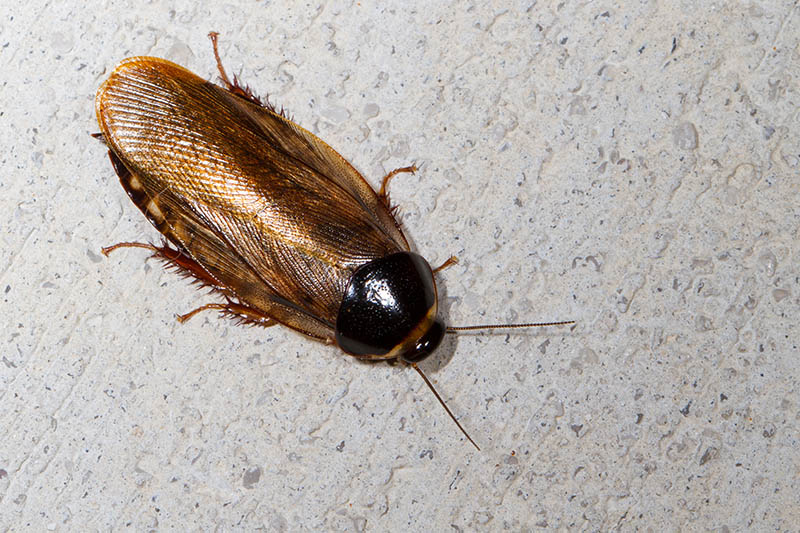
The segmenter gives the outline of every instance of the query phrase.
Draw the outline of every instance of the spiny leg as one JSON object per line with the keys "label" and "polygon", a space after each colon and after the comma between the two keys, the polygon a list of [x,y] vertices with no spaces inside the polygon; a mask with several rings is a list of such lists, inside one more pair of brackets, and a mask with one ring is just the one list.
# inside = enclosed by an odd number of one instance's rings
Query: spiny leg
{"label": "spiny leg", "polygon": [[390,201],[388,191],[388,185],[392,178],[401,173],[410,173],[414,174],[418,169],[417,165],[413,164],[410,166],[398,168],[390,172],[383,178],[381,187],[379,191],[379,196],[387,208],[391,209]]}
{"label": "spiny leg", "polygon": [[[267,101],[266,105],[251,91],[249,87],[240,85],[239,81],[235,75],[231,81],[226,72],[222,64],[218,49],[218,33],[211,31],[208,35],[212,43],[213,51],[220,76],[227,89],[232,93],[260,106],[266,107],[272,111],[277,112]],[[283,110],[279,113],[283,116]]]}
{"label": "spiny leg", "polygon": [[218,290],[222,289],[218,281],[214,278],[199,264],[190,257],[177,248],[173,248],[167,243],[160,247],[149,243],[131,242],[122,242],[101,249],[102,254],[107,256],[112,252],[120,248],[139,248],[148,250],[152,252],[152,256],[165,262],[168,267],[174,268],[182,275],[186,277],[191,278],[202,286],[207,286]]}
{"label": "spiny leg", "polygon": [[439,266],[437,268],[433,269],[433,273],[437,273],[442,270],[451,266],[458,263],[458,258],[455,256],[450,256],[448,259]]}
{"label": "spiny leg", "polygon": [[264,327],[269,327],[278,323],[274,319],[254,308],[245,305],[234,303],[230,301],[224,303],[214,303],[206,304],[193,310],[188,313],[176,316],[179,323],[183,323],[202,311],[215,309],[221,311],[222,314],[237,318],[246,324],[257,325]]}
{"label": "spiny leg", "polygon": [[[166,243],[160,247],[148,243],[132,242],[122,242],[101,249],[102,253],[107,256],[112,252],[120,248],[141,248],[153,252],[153,256],[164,261],[170,266],[175,268],[182,274],[195,280],[201,284],[219,290],[223,290],[217,281],[212,277],[196,262],[192,258]],[[278,323],[268,315],[254,308],[229,301],[225,303],[212,303],[201,306],[185,314],[176,316],[179,322],[185,322],[201,311],[217,309],[223,314],[239,319],[241,323],[269,327]]]}

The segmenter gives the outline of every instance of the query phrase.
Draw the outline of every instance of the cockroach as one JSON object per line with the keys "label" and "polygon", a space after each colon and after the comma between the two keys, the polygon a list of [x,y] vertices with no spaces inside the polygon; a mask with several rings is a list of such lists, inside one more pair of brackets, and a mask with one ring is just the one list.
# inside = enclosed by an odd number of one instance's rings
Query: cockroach
{"label": "cockroach", "polygon": [[447,327],[439,313],[435,273],[456,261],[452,257],[436,269],[412,250],[395,216],[386,186],[398,173],[415,173],[415,165],[394,170],[385,176],[377,193],[353,166],[318,137],[289,120],[284,112],[257,97],[246,85],[228,77],[219,56],[216,32],[210,36],[222,85],[216,85],[167,60],[150,57],[132,57],[122,61],[97,91],[95,106],[101,133],[95,135],[106,144],[113,167],[130,199],[165,238],[161,245],[125,241],[103,249],[104,254],[121,247],[144,247],[169,266],[223,297],[223,303],[209,303],[178,317],[182,322],[203,310],[217,310],[244,323],[265,326],[281,324],[363,360],[388,360],[406,364],[416,370],[466,438],[478,448],[417,365],[437,348],[445,334],[465,330],[563,325],[573,321],[457,327]]}

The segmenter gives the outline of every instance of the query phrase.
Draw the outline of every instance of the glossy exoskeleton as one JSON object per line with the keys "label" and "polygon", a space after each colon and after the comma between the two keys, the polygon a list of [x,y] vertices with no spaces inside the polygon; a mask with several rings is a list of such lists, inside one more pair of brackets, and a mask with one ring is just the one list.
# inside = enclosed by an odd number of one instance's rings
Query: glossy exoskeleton
{"label": "glossy exoskeleton", "polygon": [[415,366],[438,346],[447,329],[438,314],[436,283],[429,262],[412,251],[394,216],[385,185],[399,172],[414,172],[416,167],[401,168],[387,175],[377,193],[350,164],[318,137],[305,130],[226,75],[217,53],[216,34],[211,35],[223,87],[216,85],[167,60],[149,57],[134,57],[121,61],[96,93],[96,115],[117,176],[129,197],[166,239],[164,244],[121,243],[103,250],[134,246],[147,248],[171,266],[222,295],[224,302],[205,305],[180,318],[187,318],[204,309],[215,309],[245,322],[267,326],[279,323],[324,342],[337,344],[345,353],[368,360],[397,360]]}

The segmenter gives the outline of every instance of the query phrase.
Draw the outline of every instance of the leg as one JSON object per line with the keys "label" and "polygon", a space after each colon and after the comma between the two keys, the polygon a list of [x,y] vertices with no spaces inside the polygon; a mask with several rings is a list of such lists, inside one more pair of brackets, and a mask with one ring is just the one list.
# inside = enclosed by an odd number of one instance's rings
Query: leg
{"label": "leg", "polygon": [[101,253],[105,256],[108,257],[110,253],[120,248],[140,248],[149,250],[155,254],[160,252],[160,249],[153,245],[148,243],[130,242],[121,242],[101,249]]}
{"label": "leg", "polygon": [[239,319],[243,324],[258,325],[265,327],[269,327],[278,323],[274,319],[254,308],[228,301],[227,303],[213,303],[204,305],[185,314],[176,316],[179,323],[184,323],[195,315],[206,310],[217,309],[223,314]]}
{"label": "leg", "polygon": [[456,256],[450,256],[447,260],[438,267],[433,270],[434,273],[438,273],[440,271],[453,265],[458,263],[458,260]]}
{"label": "leg", "polygon": [[221,79],[229,91],[236,93],[237,86],[230,81],[222,64],[218,49],[218,38],[219,34],[216,32],[210,32],[208,36],[212,42],[213,50],[217,66]]}
{"label": "leg", "polygon": [[180,274],[193,280],[203,286],[207,286],[216,289],[220,288],[219,282],[214,278],[200,265],[189,256],[183,253],[178,248],[173,248],[166,242],[160,247],[148,243],[130,242],[122,242],[101,249],[102,254],[107,256],[112,252],[120,248],[140,248],[152,251],[152,256],[165,262],[167,266],[176,269]]}
{"label": "leg", "polygon": [[418,169],[414,163],[410,166],[404,167],[396,169],[390,172],[383,178],[381,187],[379,191],[379,196],[387,208],[391,209],[388,191],[388,184],[393,177],[400,173],[415,173]]}
{"label": "leg", "polygon": [[[149,250],[153,252],[153,256],[166,262],[168,266],[175,268],[181,274],[204,286],[208,286],[224,293],[224,289],[220,286],[218,281],[209,275],[204,268],[187,255],[165,243],[160,247],[147,243],[131,242],[122,242],[111,246],[102,248],[102,253],[107,256],[116,249],[123,248],[140,248]],[[268,315],[254,308],[241,304],[234,303],[229,300],[227,303],[212,303],[204,305],[185,314],[176,316],[179,322],[185,322],[200,312],[206,310],[217,309],[223,314],[238,319],[242,324],[257,325],[268,327],[278,323]]]}
{"label": "leg", "polygon": [[215,309],[223,311],[227,308],[227,304],[214,303],[210,303],[197,308],[187,313],[180,315],[176,316],[178,322],[183,323],[187,321],[197,314],[203,311],[208,310]]}
{"label": "leg", "polygon": [[[271,111],[278,113],[270,104],[266,105],[253,93],[249,87],[240,85],[239,81],[235,75],[232,82],[228,77],[222,64],[218,49],[218,32],[210,32],[208,35],[212,43],[213,51],[220,77],[226,88],[232,93],[260,106],[265,107]],[[282,110],[280,115],[284,116]]]}

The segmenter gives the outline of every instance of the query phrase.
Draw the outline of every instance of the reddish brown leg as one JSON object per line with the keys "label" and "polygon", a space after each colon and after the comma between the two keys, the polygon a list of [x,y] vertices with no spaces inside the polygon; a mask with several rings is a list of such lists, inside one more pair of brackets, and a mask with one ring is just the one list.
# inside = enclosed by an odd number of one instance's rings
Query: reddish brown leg
{"label": "reddish brown leg", "polygon": [[[113,244],[110,246],[105,246],[99,250],[108,258],[108,254],[119,248],[142,248],[146,250],[150,250],[154,255],[163,256],[170,261],[175,261],[177,257],[181,255],[180,251],[172,249],[168,246],[164,246],[160,248],[149,243],[143,242],[118,242],[117,244]],[[171,251],[171,254],[166,254]],[[171,257],[173,255],[176,257]]]}
{"label": "reddish brown leg", "polygon": [[226,303],[212,303],[204,305],[185,314],[176,316],[179,322],[183,323],[202,311],[215,309],[221,311],[223,314],[238,318],[247,324],[258,325],[265,327],[269,327],[278,323],[267,315],[253,308],[241,304],[237,304],[230,301]]}
{"label": "reddish brown leg", "polygon": [[175,316],[180,323],[183,323],[187,321],[197,314],[203,311],[207,310],[216,309],[221,311],[227,309],[227,304],[215,303],[210,303],[197,308],[187,313],[180,315]]}
{"label": "reddish brown leg", "polygon": [[108,257],[110,253],[120,248],[140,248],[149,250],[155,253],[159,253],[160,249],[151,244],[146,243],[132,242],[121,242],[101,249],[101,253],[105,256]]}
{"label": "reddish brown leg", "polygon": [[438,273],[440,271],[453,265],[458,263],[458,260],[456,256],[450,256],[447,260],[438,267],[433,270],[434,273]]}
{"label": "reddish brown leg", "polygon": [[[122,242],[114,245],[102,248],[102,253],[107,256],[118,248],[141,248],[153,252],[153,256],[166,262],[170,266],[175,267],[180,273],[193,278],[202,284],[220,290],[221,288],[216,280],[201,266],[190,257],[179,250],[166,244],[160,247],[148,243],[130,242]],[[225,303],[212,303],[201,306],[185,314],[177,316],[178,321],[183,323],[202,311],[215,309],[220,311],[224,314],[238,319],[245,324],[257,325],[268,327],[278,323],[273,319],[259,310],[229,301]]]}
{"label": "reddish brown leg", "polygon": [[167,243],[160,247],[148,243],[130,242],[122,242],[114,245],[102,248],[101,251],[106,257],[112,252],[120,248],[140,248],[150,250],[155,258],[159,259],[167,263],[167,266],[176,268],[179,273],[196,280],[202,285],[209,286],[213,288],[220,288],[219,282],[215,279],[200,265],[190,257],[179,250],[171,247]]}
{"label": "reddish brown leg", "polygon": [[[218,49],[218,38],[219,34],[216,32],[210,32],[208,35],[212,43],[213,51],[220,77],[228,90],[234,94],[254,103],[260,106],[264,106],[261,99],[254,95],[249,87],[240,85],[239,81],[234,74],[232,82],[228,76],[222,64]],[[266,107],[272,111],[276,111],[270,105],[266,105]]]}
{"label": "reddish brown leg", "polygon": [[222,64],[218,49],[218,32],[211,31],[208,35],[212,43],[213,51],[220,76],[223,82],[231,92],[236,92],[236,85],[230,81]]}
{"label": "reddish brown leg", "polygon": [[400,173],[415,173],[418,169],[414,163],[410,166],[404,167],[396,169],[390,172],[383,178],[381,187],[379,191],[379,196],[387,208],[391,209],[388,191],[388,184],[393,177]]}

